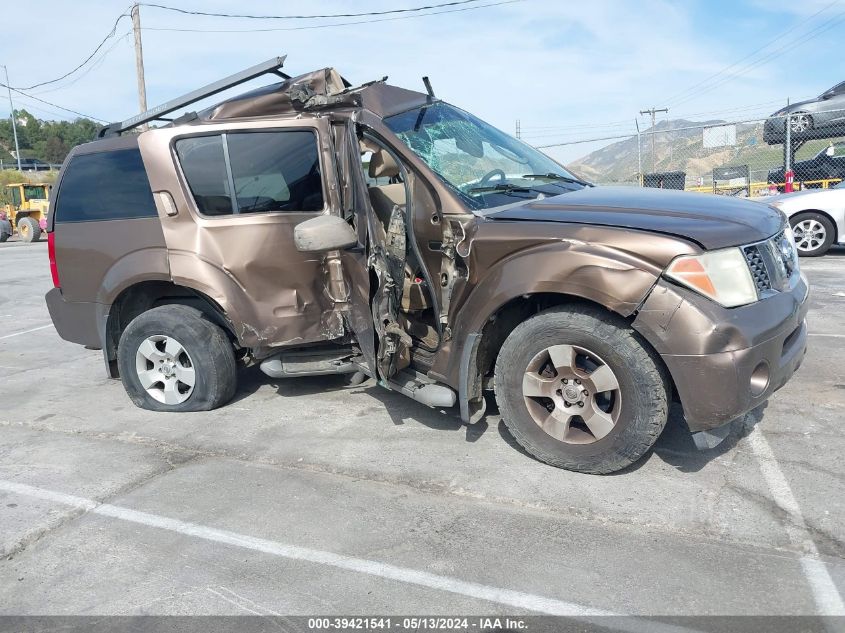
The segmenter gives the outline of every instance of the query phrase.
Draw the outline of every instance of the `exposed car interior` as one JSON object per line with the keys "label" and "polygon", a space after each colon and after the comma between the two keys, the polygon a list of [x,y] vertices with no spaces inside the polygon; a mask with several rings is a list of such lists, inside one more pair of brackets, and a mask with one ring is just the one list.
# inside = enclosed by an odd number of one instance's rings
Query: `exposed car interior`
{"label": "exposed car interior", "polygon": [[[408,187],[403,176],[403,170],[392,153],[386,148],[368,138],[361,139],[361,151],[367,176],[369,199],[378,222],[376,239],[386,240],[395,210],[408,220]],[[435,320],[425,277],[413,249],[409,247],[404,254],[404,271],[398,320],[403,329],[424,349],[435,351],[440,339],[434,326]],[[408,222],[402,222],[406,229]]]}

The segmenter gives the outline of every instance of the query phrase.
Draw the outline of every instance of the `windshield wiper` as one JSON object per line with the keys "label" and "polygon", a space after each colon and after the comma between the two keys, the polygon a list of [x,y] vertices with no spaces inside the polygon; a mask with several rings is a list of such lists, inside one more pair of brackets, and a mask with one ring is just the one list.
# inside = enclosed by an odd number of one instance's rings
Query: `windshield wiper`
{"label": "windshield wiper", "polygon": [[473,187],[468,189],[468,192],[473,193],[496,192],[506,193],[517,192],[529,193],[533,190],[538,191],[530,187],[521,186],[509,183],[501,183],[495,185],[479,187]]}
{"label": "windshield wiper", "polygon": [[528,178],[545,179],[570,183],[573,184],[578,184],[591,187],[595,185],[582,180],[553,173],[549,173],[547,174],[527,174],[523,175],[523,178]]}

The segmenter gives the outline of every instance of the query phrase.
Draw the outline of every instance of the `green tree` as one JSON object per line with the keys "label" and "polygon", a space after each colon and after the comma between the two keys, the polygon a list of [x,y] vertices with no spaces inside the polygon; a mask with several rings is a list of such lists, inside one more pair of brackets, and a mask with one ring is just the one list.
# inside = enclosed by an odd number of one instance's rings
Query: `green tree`
{"label": "green tree", "polygon": [[[39,119],[23,109],[16,111],[18,142],[23,157],[35,157],[50,162],[62,162],[71,147],[93,140],[100,126],[89,119],[79,118],[73,121],[52,121]],[[0,120],[0,154],[4,163],[12,158],[11,153],[14,149],[13,131],[10,118]]]}

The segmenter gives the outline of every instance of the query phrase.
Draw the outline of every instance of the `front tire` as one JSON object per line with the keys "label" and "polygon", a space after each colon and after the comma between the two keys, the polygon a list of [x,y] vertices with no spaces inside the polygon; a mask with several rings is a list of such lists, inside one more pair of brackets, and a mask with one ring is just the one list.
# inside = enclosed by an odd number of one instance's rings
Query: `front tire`
{"label": "front tire", "polygon": [[214,409],[230,401],[236,391],[236,364],[233,347],[224,331],[197,309],[181,305],[168,305],[151,309],[132,320],[121,335],[118,347],[118,364],[122,382],[127,393],[136,406],[153,411],[202,411]]}
{"label": "front tire", "polygon": [[790,217],[790,224],[793,230],[796,247],[800,257],[818,257],[824,255],[834,242],[835,228],[830,219],[820,213],[808,212]]}
{"label": "front tire", "polygon": [[17,222],[17,230],[22,241],[27,242],[39,241],[41,234],[41,229],[38,222],[34,219],[30,217],[25,217]]}
{"label": "front tire", "polygon": [[550,465],[584,473],[603,474],[618,471],[637,461],[650,449],[665,426],[668,417],[669,387],[665,371],[657,357],[642,344],[623,320],[615,315],[590,306],[552,308],[533,316],[514,329],[501,348],[495,367],[495,393],[504,422],[517,442],[533,456]]}

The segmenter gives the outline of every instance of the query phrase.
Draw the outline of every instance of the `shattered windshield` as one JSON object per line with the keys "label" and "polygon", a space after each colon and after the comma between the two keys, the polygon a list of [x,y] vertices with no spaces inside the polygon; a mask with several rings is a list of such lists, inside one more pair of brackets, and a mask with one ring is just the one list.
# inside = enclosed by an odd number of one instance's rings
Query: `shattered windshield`
{"label": "shattered windshield", "polygon": [[587,186],[545,154],[487,124],[468,113],[445,103],[437,102],[384,119],[385,124],[440,177],[458,192],[460,196],[471,209],[486,209],[516,202],[518,198],[531,199],[556,195]]}

